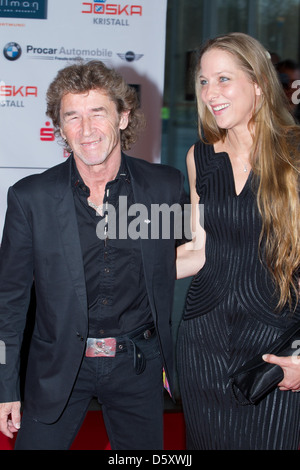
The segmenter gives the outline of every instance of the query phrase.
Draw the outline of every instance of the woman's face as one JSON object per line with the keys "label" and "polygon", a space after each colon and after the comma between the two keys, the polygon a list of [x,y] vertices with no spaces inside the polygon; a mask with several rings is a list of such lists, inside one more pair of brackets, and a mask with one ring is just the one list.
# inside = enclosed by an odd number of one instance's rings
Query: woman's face
{"label": "woman's face", "polygon": [[256,98],[262,93],[257,84],[252,82],[247,75],[241,68],[233,55],[220,49],[214,48],[204,53],[201,60],[199,77],[201,97],[202,100],[214,117],[219,128],[226,129],[243,129],[247,127],[255,108]]}

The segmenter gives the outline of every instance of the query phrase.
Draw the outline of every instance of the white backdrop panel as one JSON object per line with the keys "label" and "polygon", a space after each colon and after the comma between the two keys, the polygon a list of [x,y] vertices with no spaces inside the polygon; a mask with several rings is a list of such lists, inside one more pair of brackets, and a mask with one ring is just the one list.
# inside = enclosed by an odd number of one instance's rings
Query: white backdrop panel
{"label": "white backdrop panel", "polygon": [[[160,162],[161,134],[161,116],[164,76],[166,19],[167,0],[119,0],[115,2],[108,0],[85,2],[81,0],[57,0],[19,1],[1,0],[0,5],[0,197],[0,236],[2,232],[6,207],[6,196],[8,187],[24,176],[41,171],[63,161],[66,156],[61,146],[54,140],[52,124],[45,115],[46,107],[45,97],[48,86],[60,68],[70,64],[79,57],[85,60],[98,59],[119,70],[127,81],[139,89],[141,105],[147,120],[147,128],[129,154],[154,162]],[[45,18],[40,18],[44,11]]]}

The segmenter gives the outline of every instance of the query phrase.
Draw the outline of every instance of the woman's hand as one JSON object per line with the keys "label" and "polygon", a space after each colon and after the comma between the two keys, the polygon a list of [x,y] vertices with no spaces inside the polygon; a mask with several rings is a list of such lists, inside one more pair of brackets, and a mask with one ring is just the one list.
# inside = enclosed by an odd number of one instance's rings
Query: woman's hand
{"label": "woman's hand", "polygon": [[295,355],[287,357],[280,357],[275,355],[269,354],[264,355],[263,358],[266,362],[279,365],[283,370],[284,374],[284,378],[278,385],[279,389],[285,391],[290,390],[296,392],[300,391],[300,356],[296,354],[297,349],[295,351]]}
{"label": "woman's hand", "polygon": [[195,247],[195,243],[191,241],[178,247],[177,249],[176,266],[176,278],[180,279],[192,276],[196,274],[203,266],[205,262],[205,249],[204,244],[201,248],[199,247]]}

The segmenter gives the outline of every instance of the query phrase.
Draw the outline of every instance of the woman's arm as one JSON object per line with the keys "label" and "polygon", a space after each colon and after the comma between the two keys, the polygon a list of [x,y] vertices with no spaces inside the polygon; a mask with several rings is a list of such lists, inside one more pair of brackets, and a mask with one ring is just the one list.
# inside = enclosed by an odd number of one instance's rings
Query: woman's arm
{"label": "woman's arm", "polygon": [[205,232],[200,223],[200,212],[199,197],[196,191],[196,171],[194,157],[194,146],[188,151],[187,158],[187,167],[190,190],[191,218],[191,222],[192,241],[182,245],[177,248],[177,259],[176,261],[177,279],[179,279],[195,275],[203,266],[205,262]]}

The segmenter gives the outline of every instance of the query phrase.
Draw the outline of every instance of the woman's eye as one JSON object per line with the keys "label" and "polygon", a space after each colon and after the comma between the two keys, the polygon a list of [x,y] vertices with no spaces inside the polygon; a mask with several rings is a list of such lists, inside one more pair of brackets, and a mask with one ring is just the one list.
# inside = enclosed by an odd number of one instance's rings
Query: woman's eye
{"label": "woman's eye", "polygon": [[203,79],[200,80],[200,85],[202,86],[207,84],[207,80]]}
{"label": "woman's eye", "polygon": [[230,80],[226,77],[220,77],[220,81],[223,82]]}

